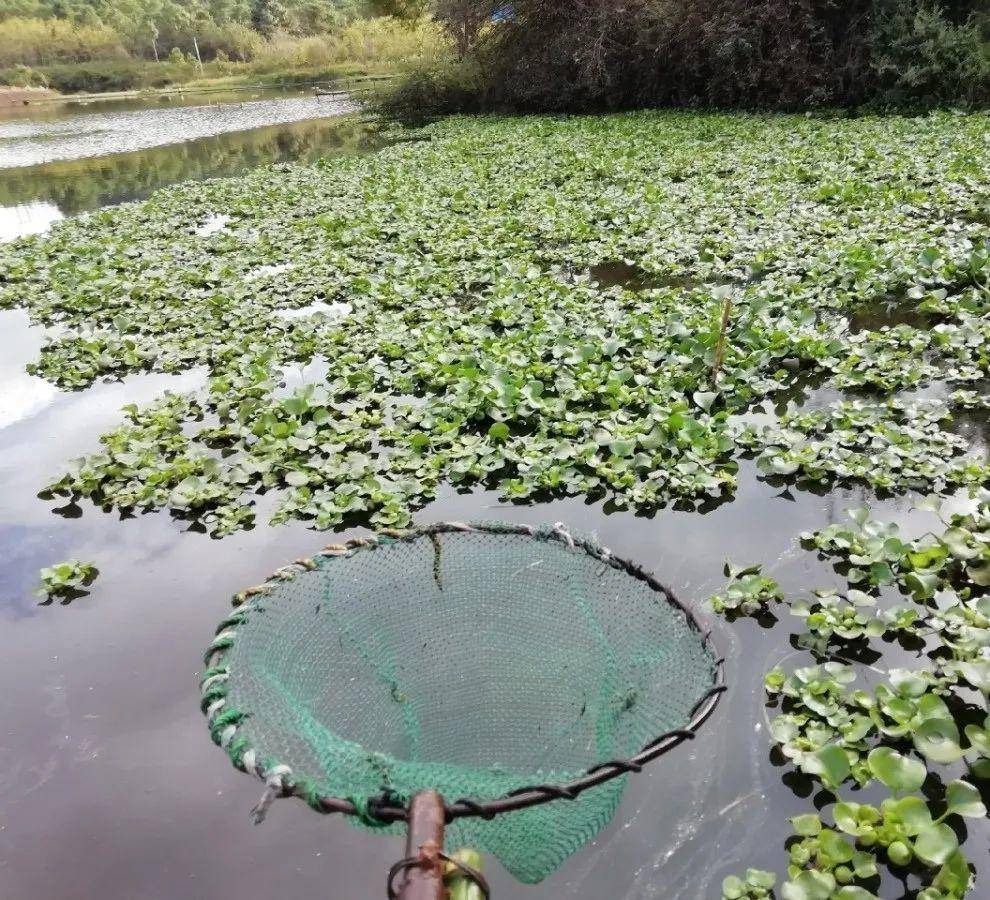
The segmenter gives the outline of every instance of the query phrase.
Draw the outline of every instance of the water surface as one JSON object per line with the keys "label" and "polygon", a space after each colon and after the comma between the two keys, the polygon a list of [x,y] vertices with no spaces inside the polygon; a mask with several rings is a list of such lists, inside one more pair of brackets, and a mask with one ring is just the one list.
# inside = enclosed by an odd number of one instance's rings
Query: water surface
{"label": "water surface", "polygon": [[[74,456],[98,450],[98,436],[119,423],[121,405],[203,385],[202,369],[178,375],[137,375],[77,392],[60,391],[23,371],[45,337],[23,311],[0,312],[0,656],[0,815],[0,896],[7,900],[163,900],[167,898],[348,898],[384,896],[385,871],[402,854],[400,839],[374,837],[312,812],[298,801],[279,801],[260,828],[249,824],[248,812],[260,795],[261,783],[236,771],[211,741],[198,702],[202,655],[233,594],[301,555],[313,553],[330,539],[295,523],[275,529],[263,525],[215,542],[165,512],[143,515],[105,513],[91,505],[39,499],[38,492]],[[842,520],[845,508],[871,501],[878,518],[901,522],[912,537],[934,525],[929,515],[911,512],[912,495],[878,503],[867,490],[841,489],[823,495],[770,486],[744,461],[737,496],[705,514],[667,509],[648,519],[576,498],[521,506],[503,504],[493,492],[447,490],[416,519],[504,519],[535,524],[561,521],[659,574],[714,630],[713,640],[725,657],[729,693],[699,735],[629,780],[622,806],[604,831],[541,885],[522,887],[490,860],[488,872],[499,900],[718,898],[721,878],[753,866],[783,871],[789,817],[812,808],[808,781],[786,774],[770,752],[761,676],[773,665],[797,659],[788,639],[800,623],[786,614],[770,628],[744,618],[730,625],[706,612],[702,601],[723,586],[722,564],[761,562],[792,597],[841,582],[830,566],[797,545],[797,534]],[[364,150],[368,136],[356,123],[313,120],[209,137],[186,143],[0,172],[0,202],[37,212],[0,212],[13,230],[38,226],[34,214],[52,219],[139,196],[173,180],[233,173],[275,159],[310,159],[325,153]],[[101,573],[86,595],[70,604],[39,607],[33,594],[40,567],[71,557],[95,561]],[[988,835],[987,822],[969,822],[968,848],[981,868]],[[285,373],[288,381],[318,380],[328,363]],[[985,419],[967,424],[977,445],[987,448]],[[898,650],[900,664],[920,664],[921,658]],[[902,887],[887,883],[881,897],[902,896]]]}
{"label": "water surface", "polygon": [[212,99],[197,105],[179,106],[150,105],[156,102],[149,99],[147,108],[84,112],[56,118],[9,118],[0,121],[0,169],[38,165],[58,160],[75,159],[143,149],[260,127],[326,117],[354,111],[357,106],[343,98],[332,98],[313,95],[259,100],[247,99],[236,102],[222,102]]}
{"label": "water surface", "polygon": [[[343,115],[354,107],[344,101],[311,96],[287,96],[283,93],[274,98],[239,101],[218,106],[214,95],[178,98],[163,106],[161,98],[97,101],[98,113],[78,104],[39,106],[0,115],[0,241],[44,231],[60,218],[146,197],[158,188],[182,181],[231,176],[265,164],[290,161],[311,162],[322,156],[366,152],[379,144],[368,127],[356,117]],[[107,132],[92,131],[93,121],[114,123]],[[49,142],[55,142],[69,158],[51,156]],[[214,129],[203,136],[193,134],[193,123]],[[193,117],[183,125],[176,122],[185,116]]]}

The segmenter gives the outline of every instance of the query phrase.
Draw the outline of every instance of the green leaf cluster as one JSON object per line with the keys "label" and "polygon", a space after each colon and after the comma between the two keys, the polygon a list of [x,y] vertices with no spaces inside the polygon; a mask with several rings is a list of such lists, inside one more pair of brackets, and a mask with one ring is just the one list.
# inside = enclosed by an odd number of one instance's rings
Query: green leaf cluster
{"label": "green leaf cluster", "polygon": [[[768,477],[808,482],[855,481],[900,490],[985,481],[988,467],[945,429],[954,408],[979,403],[974,379],[987,373],[987,231],[975,159],[985,147],[988,125],[981,116],[839,119],[664,112],[575,119],[455,119],[430,127],[426,141],[391,147],[374,156],[258,170],[243,177],[180,185],[137,203],[61,223],[49,234],[0,247],[0,308],[22,307],[53,331],[31,370],[66,389],[141,372],[203,371],[203,388],[126,412],[126,420],[52,483],[52,490],[87,497],[107,509],[167,509],[220,535],[253,525],[259,493],[277,492],[273,522],[301,519],[326,530],[354,521],[397,526],[437,495],[441,485],[487,485],[514,502],[553,494],[588,495],[646,514],[666,504],[705,509],[733,496],[741,456],[753,451]],[[792,409],[770,424],[756,426],[768,404],[783,407],[804,380],[825,377],[859,390],[922,385],[935,379],[969,388],[948,401],[858,398],[820,409]],[[914,304],[936,323],[929,329],[873,322],[852,333],[879,296]],[[608,283],[601,265],[621,262],[635,276]],[[822,185],[852,185],[855,191],[822,192]],[[732,311],[723,335],[720,316],[728,300]]]}
{"label": "green leaf cluster", "polygon": [[71,559],[40,569],[40,576],[41,585],[36,593],[48,602],[58,598],[69,599],[83,588],[91,584],[98,575],[98,571],[92,563],[81,561],[77,559]]}

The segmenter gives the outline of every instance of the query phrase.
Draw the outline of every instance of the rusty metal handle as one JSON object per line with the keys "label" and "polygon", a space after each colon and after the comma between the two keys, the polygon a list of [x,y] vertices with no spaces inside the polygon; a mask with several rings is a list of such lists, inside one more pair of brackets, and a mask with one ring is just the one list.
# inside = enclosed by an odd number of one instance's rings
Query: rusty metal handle
{"label": "rusty metal handle", "polygon": [[[446,815],[443,799],[436,791],[428,790],[415,794],[408,807],[406,857],[393,866],[388,875],[388,898],[392,900],[446,900],[447,892],[444,883],[444,832]],[[395,880],[402,873],[402,884],[396,893]]]}

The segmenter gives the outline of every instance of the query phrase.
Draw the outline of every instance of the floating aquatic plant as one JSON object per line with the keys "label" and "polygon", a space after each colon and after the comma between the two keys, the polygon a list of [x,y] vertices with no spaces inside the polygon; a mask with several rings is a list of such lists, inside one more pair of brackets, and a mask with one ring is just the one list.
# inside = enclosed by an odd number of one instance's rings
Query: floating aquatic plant
{"label": "floating aquatic plant", "polygon": [[40,584],[37,594],[43,598],[43,603],[51,603],[57,598],[66,603],[86,593],[82,589],[89,586],[99,574],[94,564],[75,559],[71,559],[40,569]]}
{"label": "floating aquatic plant", "polygon": [[[880,861],[896,871],[913,865],[925,872],[925,886],[918,896],[930,900],[965,897],[973,879],[951,820],[955,817],[985,818],[987,813],[978,784],[990,777],[988,696],[990,692],[990,565],[990,492],[978,492],[972,510],[943,519],[943,529],[914,540],[902,539],[896,526],[871,520],[868,508],[850,510],[850,525],[838,524],[803,536],[805,544],[836,560],[850,583],[844,595],[833,590],[814,591],[812,600],[791,600],[791,612],[805,620],[809,630],[796,641],[826,661],[787,672],[776,667],[765,676],[766,692],[781,708],[770,724],[770,734],[780,753],[808,776],[818,779],[834,799],[829,826],[817,812],[792,819],[798,840],[790,844],[789,880],[783,885],[781,897],[874,897]],[[834,658],[854,642],[875,639],[900,631],[926,637],[927,665],[917,670],[893,668],[870,690],[855,688],[857,668]],[[933,771],[966,762],[969,776],[949,781],[937,805],[917,795]],[[848,800],[848,782],[864,787],[876,781],[891,793],[878,807]],[[909,601],[880,611],[875,591],[888,586],[897,586]],[[931,495],[922,505],[938,514],[942,501]],[[984,724],[971,722],[975,711]]]}
{"label": "floating aquatic plant", "polygon": [[[432,127],[430,143],[395,146],[374,156],[260,170],[238,178],[179,186],[0,249],[0,307],[25,306],[36,321],[59,326],[31,370],[68,389],[141,371],[177,372],[204,365],[208,384],[194,393],[127,410],[124,424],[52,481],[51,490],[85,496],[104,507],[167,509],[220,535],[254,524],[257,492],[278,491],[273,522],[302,519],[327,530],[354,519],[399,526],[443,484],[488,484],[513,501],[551,494],[589,494],[644,513],[668,503],[705,506],[732,497],[740,453],[753,450],[767,474],[814,485],[848,478],[891,489],[977,483],[987,478],[986,462],[966,455],[964,439],[945,433],[950,405],[865,396],[822,410],[797,410],[763,429],[741,429],[735,417],[782,396],[801,378],[827,377],[851,389],[874,391],[941,383],[970,385],[988,372],[987,224],[972,213],[985,201],[976,167],[989,126],[979,115],[843,120],[645,113],[598,118],[453,120]],[[878,297],[902,298],[936,322],[930,329],[879,326],[851,334],[848,318],[875,305]],[[318,362],[326,370],[315,385],[283,386],[288,368]],[[611,284],[594,274],[618,259],[637,277]],[[224,216],[224,228],[205,241],[195,229],[215,214]],[[348,310],[345,316],[293,315],[323,307]]]}

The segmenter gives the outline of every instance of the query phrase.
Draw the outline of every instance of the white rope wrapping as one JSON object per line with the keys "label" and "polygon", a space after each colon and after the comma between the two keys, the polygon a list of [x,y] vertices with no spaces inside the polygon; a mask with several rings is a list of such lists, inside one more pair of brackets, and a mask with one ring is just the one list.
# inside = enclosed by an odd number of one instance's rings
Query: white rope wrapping
{"label": "white rope wrapping", "polygon": [[561,522],[556,522],[553,527],[553,532],[564,539],[570,549],[575,549],[575,543],[572,536]]}
{"label": "white rope wrapping", "polygon": [[220,649],[228,641],[233,639],[235,635],[234,631],[231,628],[218,634],[214,639],[210,645],[210,649]]}
{"label": "white rope wrapping", "polygon": [[290,767],[283,765],[277,765],[263,775],[267,786],[258,804],[251,810],[250,817],[253,824],[260,825],[264,820],[269,809],[275,801],[286,790],[285,779],[293,774]]}
{"label": "white rope wrapping", "polygon": [[212,685],[225,681],[229,679],[229,673],[218,673],[204,680],[201,686],[201,691],[205,694]]}

